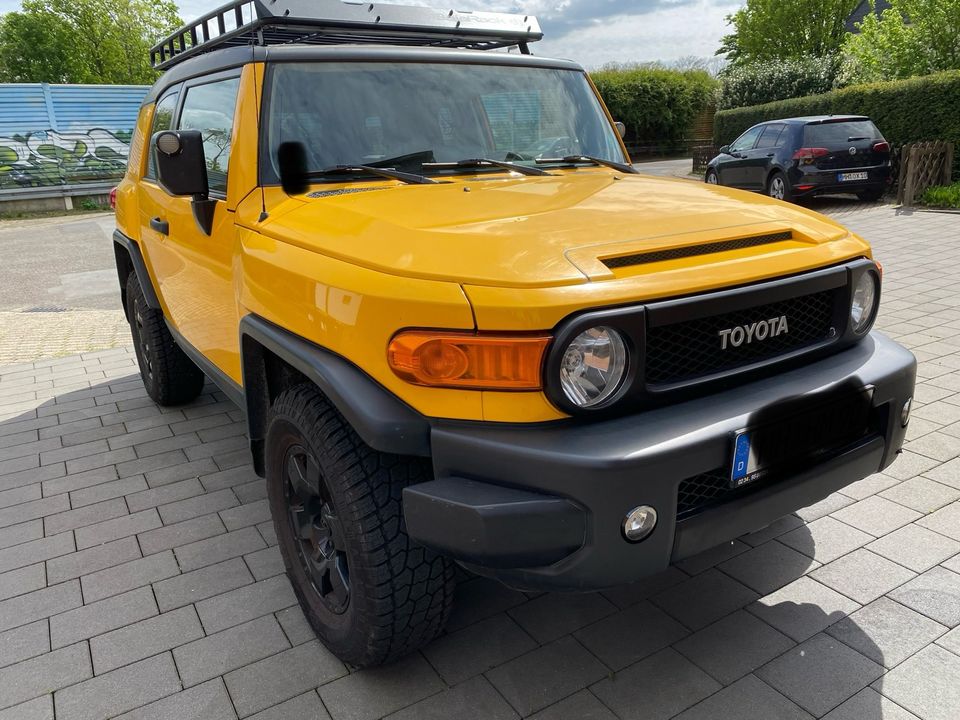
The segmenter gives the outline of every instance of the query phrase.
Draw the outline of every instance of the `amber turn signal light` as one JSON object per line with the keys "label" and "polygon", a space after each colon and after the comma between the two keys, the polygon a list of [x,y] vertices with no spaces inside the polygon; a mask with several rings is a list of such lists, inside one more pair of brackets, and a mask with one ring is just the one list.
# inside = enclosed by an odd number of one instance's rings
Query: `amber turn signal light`
{"label": "amber turn signal light", "polygon": [[509,335],[490,335],[466,333],[419,331],[404,331],[393,337],[388,348],[388,361],[391,368],[402,379],[415,384],[438,387],[501,390],[536,390],[542,387],[541,371],[544,352],[551,338],[547,336]]}

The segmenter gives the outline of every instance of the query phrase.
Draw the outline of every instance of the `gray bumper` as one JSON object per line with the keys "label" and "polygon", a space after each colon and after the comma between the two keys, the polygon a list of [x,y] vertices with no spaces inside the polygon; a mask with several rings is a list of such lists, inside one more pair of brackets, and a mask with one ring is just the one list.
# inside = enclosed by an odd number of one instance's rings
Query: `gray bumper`
{"label": "gray bumper", "polygon": [[[890,464],[903,443],[904,431],[899,421],[901,407],[914,391],[916,362],[911,353],[877,332],[856,346],[806,366],[705,397],[627,417],[598,422],[521,425],[439,422],[432,428],[431,443],[436,480],[405,489],[404,510],[409,533],[415,540],[449,554],[474,570],[523,588],[590,589],[635,581],[681,559],[764,526]],[[729,466],[736,432],[767,422],[781,407],[815,402],[834,394],[872,386],[872,433],[817,465],[769,484],[761,480],[731,500],[677,521],[677,489],[684,480]],[[621,520],[630,509],[642,504],[654,506],[660,519],[655,531],[641,543],[630,544],[621,536]]]}

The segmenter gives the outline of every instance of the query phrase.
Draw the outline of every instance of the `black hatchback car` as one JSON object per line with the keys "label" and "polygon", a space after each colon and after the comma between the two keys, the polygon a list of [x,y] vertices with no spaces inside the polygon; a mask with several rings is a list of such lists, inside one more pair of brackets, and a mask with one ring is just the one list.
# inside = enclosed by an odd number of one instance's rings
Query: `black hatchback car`
{"label": "black hatchback car", "polygon": [[791,118],[766,122],[753,126],[729,145],[720,148],[720,154],[711,160],[705,175],[705,182],[762,192],[781,200],[793,200],[825,193],[853,193],[863,200],[878,200],[883,194],[890,180],[890,146],[872,121],[868,117],[835,115]]}

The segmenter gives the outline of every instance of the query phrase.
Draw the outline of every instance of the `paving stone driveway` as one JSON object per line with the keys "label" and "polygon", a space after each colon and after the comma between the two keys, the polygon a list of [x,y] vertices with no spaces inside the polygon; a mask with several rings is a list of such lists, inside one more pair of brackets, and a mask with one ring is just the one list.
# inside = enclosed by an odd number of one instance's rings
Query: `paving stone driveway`
{"label": "paving stone driveway", "polygon": [[144,396],[131,351],[123,349],[0,368],[0,720],[128,718],[219,720],[223,718],[371,720],[378,718],[586,719],[649,718],[768,720],[827,717],[831,720],[956,720],[960,715],[960,281],[960,217],[823,205],[873,241],[886,270],[882,326],[919,355],[921,375],[907,449],[895,465],[769,527],[691,560],[641,584],[593,594],[528,596],[478,578],[462,582],[448,634],[422,652],[387,669],[353,672],[327,653],[307,627],[282,570],[261,482],[248,466],[240,412],[212,389],[187,408],[160,410]]}

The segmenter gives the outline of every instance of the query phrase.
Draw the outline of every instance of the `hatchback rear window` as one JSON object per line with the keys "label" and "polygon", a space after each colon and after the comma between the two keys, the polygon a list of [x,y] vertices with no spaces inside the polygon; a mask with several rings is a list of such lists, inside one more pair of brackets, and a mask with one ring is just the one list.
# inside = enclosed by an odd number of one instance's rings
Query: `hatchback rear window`
{"label": "hatchback rear window", "polygon": [[849,121],[807,125],[804,129],[804,147],[824,147],[845,146],[849,143],[859,140],[867,140],[882,139],[882,135],[872,121],[867,120]]}

